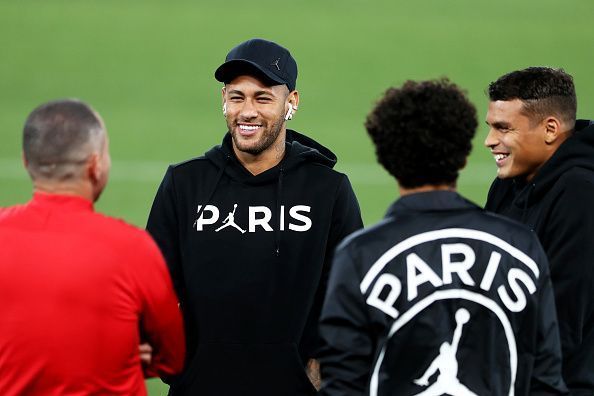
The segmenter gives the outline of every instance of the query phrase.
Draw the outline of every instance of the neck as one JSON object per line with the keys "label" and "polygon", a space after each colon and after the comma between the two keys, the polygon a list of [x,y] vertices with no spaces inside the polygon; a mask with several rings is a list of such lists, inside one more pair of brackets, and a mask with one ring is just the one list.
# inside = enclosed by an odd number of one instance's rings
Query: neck
{"label": "neck", "polygon": [[449,185],[451,184],[442,184],[440,185],[426,185],[417,187],[409,188],[399,185],[399,192],[400,196],[410,195],[411,194],[424,192],[437,191],[456,191],[456,184]]}
{"label": "neck", "polygon": [[74,182],[57,182],[41,180],[33,180],[33,188],[34,192],[40,192],[48,194],[64,195],[77,196],[93,202],[95,201],[91,186],[84,183]]}
{"label": "neck", "polygon": [[255,155],[242,151],[238,150],[234,143],[233,146],[233,150],[240,163],[253,175],[257,175],[266,171],[279,164],[283,158],[285,153],[285,133],[280,133],[275,142],[266,149],[260,153]]}

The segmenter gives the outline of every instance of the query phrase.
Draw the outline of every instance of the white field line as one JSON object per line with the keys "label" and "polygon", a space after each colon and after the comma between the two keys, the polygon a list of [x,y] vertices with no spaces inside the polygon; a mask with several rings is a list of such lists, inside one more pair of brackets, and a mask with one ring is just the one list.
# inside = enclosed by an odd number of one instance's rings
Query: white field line
{"label": "white field line", "polygon": [[[110,176],[111,181],[150,183],[158,183],[162,178],[168,165],[165,161],[131,160],[113,160]],[[352,184],[376,186],[393,186],[394,182],[392,178],[380,165],[371,163],[344,163],[338,162],[336,169],[348,175]],[[471,165],[461,173],[460,184],[471,185],[489,185],[495,176],[496,169],[494,164],[490,165],[483,163]],[[0,180],[6,181],[13,180],[28,180],[28,176],[22,165],[20,158],[0,158]]]}

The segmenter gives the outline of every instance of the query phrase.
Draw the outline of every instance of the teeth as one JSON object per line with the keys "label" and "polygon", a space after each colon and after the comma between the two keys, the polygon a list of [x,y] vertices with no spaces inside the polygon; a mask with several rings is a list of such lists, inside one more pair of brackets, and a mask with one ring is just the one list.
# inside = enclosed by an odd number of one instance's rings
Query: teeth
{"label": "teeth", "polygon": [[257,129],[261,126],[257,125],[253,125],[255,126],[249,125],[239,125],[239,128],[243,130],[250,131],[252,131]]}
{"label": "teeth", "polygon": [[507,154],[497,154],[493,157],[495,157],[496,161],[498,161],[502,160],[508,156]]}

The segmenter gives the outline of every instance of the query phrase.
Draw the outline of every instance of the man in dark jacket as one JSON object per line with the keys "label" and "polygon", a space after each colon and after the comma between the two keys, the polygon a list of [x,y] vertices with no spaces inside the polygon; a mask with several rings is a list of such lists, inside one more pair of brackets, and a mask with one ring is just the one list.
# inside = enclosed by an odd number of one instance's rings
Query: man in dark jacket
{"label": "man in dark jacket", "polygon": [[548,256],[558,315],[563,357],[563,375],[568,386],[574,395],[594,395],[594,282],[594,212],[591,207],[594,197],[594,128],[589,121],[576,121],[576,96],[572,77],[563,71],[544,67],[532,67],[504,75],[488,87],[490,100],[487,119],[490,129],[485,144],[493,153],[497,166],[497,177],[489,191],[486,208],[524,223],[536,232]]}
{"label": "man in dark jacket", "polygon": [[368,117],[366,127],[375,145],[379,162],[398,180],[400,198],[389,209],[385,219],[375,226],[351,235],[337,248],[321,319],[321,332],[326,345],[321,357],[323,396],[392,395],[526,395],[567,393],[561,375],[561,356],[553,296],[546,257],[535,235],[520,224],[486,212],[456,193],[457,172],[465,165],[477,124],[475,109],[458,87],[446,80],[405,83],[403,87],[389,89]]}
{"label": "man in dark jacket", "polygon": [[164,253],[180,298],[187,326],[188,358],[184,372],[172,385],[170,394],[213,396],[314,395],[316,391],[305,371],[317,378],[315,357],[319,346],[317,327],[333,250],[344,237],[362,227],[359,207],[348,178],[332,169],[337,160],[334,154],[308,137],[286,128],[286,122],[292,118],[298,108],[299,96],[296,90],[297,65],[289,51],[275,43],[254,38],[230,50],[224,64],[217,69],[214,76],[225,85],[222,91],[223,109],[228,129],[221,144],[200,157],[169,167],[155,198],[147,227]]}

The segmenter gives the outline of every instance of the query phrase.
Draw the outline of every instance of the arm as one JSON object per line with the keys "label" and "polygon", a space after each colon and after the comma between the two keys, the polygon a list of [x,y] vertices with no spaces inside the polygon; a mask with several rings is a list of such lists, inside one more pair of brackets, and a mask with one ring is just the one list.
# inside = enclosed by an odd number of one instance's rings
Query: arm
{"label": "arm", "polygon": [[179,245],[179,235],[178,218],[175,203],[175,189],[171,165],[167,171],[158,189],[151,208],[146,228],[153,238],[159,247],[165,259],[176,291],[181,303],[184,299],[185,293],[185,286],[181,263],[181,257]]}
{"label": "arm", "polygon": [[422,376],[422,377],[413,381],[416,384],[420,386],[427,386],[429,383],[429,378],[437,371],[439,363],[440,355],[438,355],[432,362],[425,372]]}
{"label": "arm", "polygon": [[593,389],[592,372],[594,365],[594,334],[592,330],[594,302],[594,244],[592,235],[594,230],[594,212],[591,207],[594,200],[594,185],[586,180],[573,177],[568,179],[564,190],[553,204],[553,209],[548,219],[545,232],[539,235],[550,262],[550,275],[553,286],[562,348],[564,379],[570,389]]}
{"label": "arm", "polygon": [[[137,258],[137,265],[133,273],[140,300],[140,327],[141,333],[152,349],[150,361],[145,361],[143,368],[146,377],[168,377],[180,373],[183,367],[185,351],[185,339],[181,312],[178,306],[178,302],[167,268],[158,248],[147,234],[143,245],[138,245]],[[144,352],[149,349],[145,347]]]}
{"label": "arm", "polygon": [[365,300],[359,289],[360,276],[355,269],[353,259],[346,249],[340,247],[335,256],[330,276],[328,289],[321,316],[320,331],[324,344],[320,357],[322,380],[322,389],[320,394],[326,396],[350,396],[365,395],[372,368],[374,348]]}
{"label": "arm", "polygon": [[343,175],[337,190],[333,207],[331,224],[328,236],[324,260],[321,276],[313,303],[304,332],[300,346],[300,351],[307,359],[316,357],[320,346],[321,342],[318,332],[318,325],[323,302],[326,292],[331,265],[334,252],[338,244],[347,236],[353,232],[363,227],[359,205],[349,181],[347,177]]}
{"label": "arm", "polygon": [[534,244],[537,249],[537,254],[534,259],[539,265],[542,271],[539,279],[537,317],[537,335],[534,368],[532,372],[532,376],[530,390],[530,395],[552,395],[567,394],[567,390],[562,378],[561,367],[561,350],[553,290],[548,269],[548,263],[545,254],[535,237]]}

